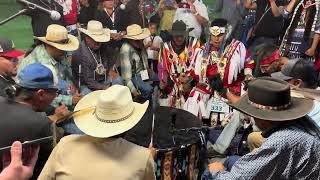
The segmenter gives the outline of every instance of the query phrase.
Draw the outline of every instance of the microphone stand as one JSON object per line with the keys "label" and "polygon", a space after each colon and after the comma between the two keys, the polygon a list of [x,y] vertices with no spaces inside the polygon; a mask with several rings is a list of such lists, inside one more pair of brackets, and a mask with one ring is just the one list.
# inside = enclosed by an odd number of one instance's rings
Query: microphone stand
{"label": "microphone stand", "polygon": [[28,9],[23,9],[21,10],[15,14],[5,19],[0,22],[0,26],[6,23],[19,16],[22,15],[28,11]]}

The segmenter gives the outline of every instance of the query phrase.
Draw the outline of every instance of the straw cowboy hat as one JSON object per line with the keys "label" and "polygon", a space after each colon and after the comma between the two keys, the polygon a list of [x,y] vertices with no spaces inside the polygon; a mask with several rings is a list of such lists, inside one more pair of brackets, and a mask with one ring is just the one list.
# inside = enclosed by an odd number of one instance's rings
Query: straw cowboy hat
{"label": "straw cowboy hat", "polygon": [[277,121],[285,121],[294,120],[302,117],[308,114],[312,110],[313,106],[313,101],[310,99],[292,97],[290,93],[290,85],[286,81],[280,80],[270,77],[261,77],[263,78],[258,78],[249,82],[248,87],[248,91],[247,95],[243,96],[239,101],[230,105],[234,108],[242,112],[251,116],[262,120]]}
{"label": "straw cowboy hat", "polygon": [[79,42],[77,38],[75,36],[68,34],[67,29],[64,27],[60,25],[54,24],[50,24],[47,29],[46,36],[44,37],[35,37],[35,39],[37,39],[60,50],[65,51],[72,51],[77,50],[79,46]]}
{"label": "straw cowboy hat", "polygon": [[149,102],[147,101],[143,104],[133,102],[131,94],[129,88],[125,86],[118,85],[114,85],[106,90],[101,90],[90,93],[83,97],[78,103],[75,108],[74,121],[78,128],[86,134],[95,137],[102,138],[106,138],[121,134],[131,129],[138,123],[145,113],[147,109]]}
{"label": "straw cowboy hat", "polygon": [[110,41],[110,29],[105,28],[104,30],[102,23],[98,21],[92,20],[90,21],[89,21],[87,25],[87,29],[81,28],[79,28],[80,31],[93,39],[94,41],[99,42],[106,42]]}
{"label": "straw cowboy hat", "polygon": [[150,36],[151,34],[148,28],[143,28],[142,30],[141,26],[140,26],[136,24],[131,24],[133,25],[128,26],[126,32],[127,33],[124,37],[124,38],[129,39],[138,40],[142,40]]}

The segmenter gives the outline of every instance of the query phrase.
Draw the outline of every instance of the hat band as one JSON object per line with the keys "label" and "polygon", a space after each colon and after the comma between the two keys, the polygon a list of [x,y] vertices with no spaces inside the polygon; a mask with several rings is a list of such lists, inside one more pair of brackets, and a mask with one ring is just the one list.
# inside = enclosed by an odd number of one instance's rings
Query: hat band
{"label": "hat band", "polygon": [[96,112],[96,108],[93,113],[94,113],[96,118],[101,122],[106,123],[117,123],[125,120],[132,116],[132,115],[134,111],[134,107],[131,112],[126,116],[119,119],[111,120],[106,120],[99,117],[98,116]]}
{"label": "hat band", "polygon": [[53,41],[55,40],[51,40],[45,39],[48,41],[53,43],[64,44],[68,44],[69,42],[69,38],[60,40]]}
{"label": "hat band", "polygon": [[267,106],[255,103],[249,100],[248,99],[249,104],[259,109],[266,110],[283,110],[288,108],[291,104],[291,102],[290,102],[287,104],[279,106]]}

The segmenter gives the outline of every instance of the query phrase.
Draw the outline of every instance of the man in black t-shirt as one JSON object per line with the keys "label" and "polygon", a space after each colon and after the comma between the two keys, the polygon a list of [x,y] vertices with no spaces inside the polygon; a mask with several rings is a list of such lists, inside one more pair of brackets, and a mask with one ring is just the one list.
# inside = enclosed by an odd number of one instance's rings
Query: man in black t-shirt
{"label": "man in black t-shirt", "polygon": [[254,39],[252,43],[250,45],[250,52],[253,52],[253,48],[260,44],[265,43],[270,43],[277,44],[280,35],[283,28],[284,19],[288,13],[286,10],[286,6],[289,4],[289,0],[256,0],[257,9],[256,10],[256,23],[254,33]]}
{"label": "man in black t-shirt", "polygon": [[[45,114],[39,113],[45,111],[57,94],[58,84],[56,80],[57,79],[56,74],[52,67],[48,67],[39,63],[35,63],[27,66],[19,73],[17,85],[11,86],[10,90],[7,91],[8,97],[6,98],[0,97],[0,112],[1,116],[0,125],[0,147],[10,146],[14,141],[18,141],[22,142],[52,136],[51,127],[51,123]],[[52,150],[52,142],[49,141],[41,144],[38,160],[34,170],[34,176],[30,179],[37,179],[37,177],[40,173]]]}

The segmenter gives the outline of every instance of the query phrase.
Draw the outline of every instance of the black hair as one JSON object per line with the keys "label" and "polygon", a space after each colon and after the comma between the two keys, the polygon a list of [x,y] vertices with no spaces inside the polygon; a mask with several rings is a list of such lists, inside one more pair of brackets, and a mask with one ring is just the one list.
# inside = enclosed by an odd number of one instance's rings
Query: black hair
{"label": "black hair", "polygon": [[304,117],[294,120],[288,121],[278,122],[277,121],[273,127],[263,132],[262,131],[262,136],[265,138],[269,137],[271,134],[277,131],[284,129],[291,128],[289,129],[297,128],[311,135],[320,139],[320,127],[308,116],[304,116]]}
{"label": "black hair", "polygon": [[161,19],[158,13],[154,14],[154,15],[150,17],[149,23],[152,24],[157,24],[158,25],[160,23]]}
{"label": "black hair", "polygon": [[39,40],[35,39],[33,44],[32,44],[30,49],[25,53],[24,57],[27,57],[36,47],[40,45],[45,44],[45,43]]}
{"label": "black hair", "polygon": [[34,91],[35,90],[31,89],[24,88],[16,84],[15,85],[11,85],[5,88],[5,91],[7,95],[7,99],[10,101],[14,101],[16,97],[18,97],[24,100],[31,100],[34,96]]}
{"label": "black hair", "polygon": [[253,58],[255,63],[255,67],[253,72],[253,76],[256,77],[261,77],[265,75],[265,74],[262,73],[260,67],[260,62],[264,59],[268,57],[272,56],[273,53],[277,50],[278,50],[278,46],[274,45],[276,44],[268,43],[264,43],[260,45],[259,45],[256,47],[255,47],[253,56],[251,57]]}
{"label": "black hair", "polygon": [[296,79],[301,79],[303,82],[305,86],[304,88],[309,88],[314,89],[318,87],[318,84],[317,73],[313,63],[309,61],[304,59],[300,59],[294,66],[291,71],[290,74],[290,76]]}
{"label": "black hair", "polygon": [[214,20],[211,22],[211,27],[216,26],[220,27],[224,27],[227,26],[228,22],[226,19],[220,18],[218,18]]}

